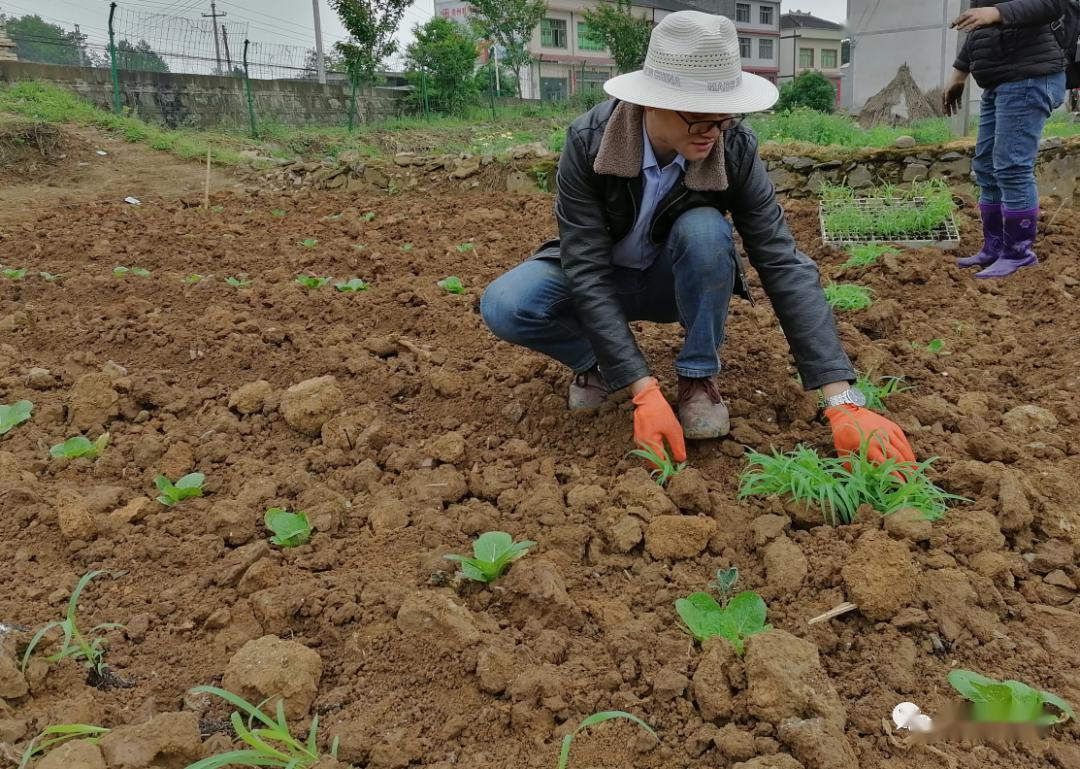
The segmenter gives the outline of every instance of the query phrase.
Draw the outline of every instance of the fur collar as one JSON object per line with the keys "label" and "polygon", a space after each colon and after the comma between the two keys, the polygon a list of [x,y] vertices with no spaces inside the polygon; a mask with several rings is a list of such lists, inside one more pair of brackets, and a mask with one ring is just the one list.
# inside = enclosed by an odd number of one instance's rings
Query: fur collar
{"label": "fur collar", "polygon": [[[644,147],[643,115],[645,108],[625,102],[618,102],[607,122],[593,169],[598,174],[634,178],[641,176]],[[702,192],[720,192],[728,189],[724,144],[722,136],[706,159],[688,163],[684,179],[685,186],[689,189]]]}

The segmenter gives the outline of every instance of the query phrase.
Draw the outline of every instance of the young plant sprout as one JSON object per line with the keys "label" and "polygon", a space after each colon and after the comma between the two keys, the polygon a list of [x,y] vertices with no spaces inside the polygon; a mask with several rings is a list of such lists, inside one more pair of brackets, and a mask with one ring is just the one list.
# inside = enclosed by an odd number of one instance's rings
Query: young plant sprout
{"label": "young plant sprout", "polygon": [[606,711],[593,714],[583,719],[574,731],[564,736],[561,748],[557,769],[568,769],[570,750],[574,739],[578,734],[592,726],[614,719],[623,719],[631,721],[643,729],[655,739],[659,739],[653,729],[645,722],[639,718],[629,713],[621,711]]}
{"label": "young plant sprout", "polygon": [[896,254],[896,248],[875,243],[867,243],[865,244],[850,244],[846,247],[850,257],[841,267],[841,269],[875,265],[880,257],[886,254]]}
{"label": "young plant sprout", "polygon": [[414,247],[411,242],[405,242],[401,247],[402,251],[407,253],[412,251]]}
{"label": "young plant sprout", "polygon": [[211,208],[212,213],[219,214],[225,212],[225,207],[222,205],[216,205]]}
{"label": "young plant sprout", "polygon": [[332,280],[331,276],[320,277],[304,274],[297,276],[296,283],[308,289],[317,289],[322,287]]}
{"label": "young plant sprout", "polygon": [[340,221],[343,217],[343,213],[335,213],[337,214],[328,215],[323,217],[323,221],[334,222]]}
{"label": "young plant sprout", "polygon": [[57,662],[69,658],[80,662],[99,680],[104,678],[108,668],[104,661],[106,639],[96,635],[102,631],[124,627],[116,623],[105,623],[97,625],[85,634],[78,627],[76,621],[77,603],[82,592],[91,580],[105,573],[101,571],[91,571],[84,575],[78,582],[69,599],[65,619],[48,623],[36,632],[25,650],[20,667],[24,673],[32,653],[51,630],[59,628],[63,633],[60,648],[55,654],[45,657],[47,662]]}
{"label": "young plant sprout", "polygon": [[340,282],[333,284],[336,290],[343,293],[351,293],[369,290],[370,284],[358,278],[354,278],[347,281]]}
{"label": "young plant sprout", "polygon": [[203,491],[202,487],[205,480],[204,473],[190,473],[179,479],[174,486],[165,475],[158,475],[155,479],[155,485],[160,493],[156,500],[166,506],[172,506],[183,500],[193,497],[203,497]]}
{"label": "young plant sprout", "polygon": [[282,209],[274,209],[271,211],[271,215],[276,218],[284,218],[286,215],[286,211]]}
{"label": "young plant sprout", "polygon": [[145,278],[151,275],[150,271],[141,267],[136,267],[130,268],[123,266],[119,266],[113,269],[113,275],[116,277],[123,277],[129,274],[139,277]]}
{"label": "young plant sprout", "polygon": [[458,253],[464,253],[475,250],[475,245],[469,241],[464,243],[458,244],[455,248]]}
{"label": "young plant sprout", "polygon": [[314,249],[318,244],[318,240],[314,238],[308,238],[298,241],[298,245],[302,246],[303,248],[310,249]]}
{"label": "young plant sprout", "polygon": [[[971,717],[973,721],[984,723],[1009,724],[1026,724],[1038,726],[1051,726],[1077,717],[1072,707],[1063,699],[1049,692],[1036,690],[1028,685],[1015,680],[997,681],[968,670],[954,669],[948,675],[949,684],[971,703]],[[1046,713],[1046,705],[1056,709],[1057,713]]]}
{"label": "young plant sprout", "polygon": [[310,539],[312,532],[312,528],[306,513],[302,512],[293,513],[281,508],[270,508],[265,512],[264,521],[267,528],[275,534],[270,539],[270,543],[287,548],[296,547],[306,544]]}
{"label": "young plant sprout", "polygon": [[32,402],[26,400],[22,400],[9,404],[0,404],[0,435],[4,435],[12,429],[20,424],[27,421],[31,418],[33,406]]}
{"label": "young plant sprout", "polygon": [[872,296],[873,292],[870,288],[855,284],[840,284],[832,283],[824,287],[825,296],[828,303],[836,310],[847,311],[861,310],[870,307],[873,302]]}
{"label": "young plant sprout", "polygon": [[27,275],[27,268],[12,269],[8,268],[6,269],[0,270],[0,275],[7,279],[15,281],[22,280]]}
{"label": "young plant sprout", "polygon": [[460,278],[456,276],[450,276],[437,282],[437,285],[449,293],[454,294],[462,294],[466,291]]}
{"label": "young plant sprout", "polygon": [[201,282],[205,280],[209,280],[211,276],[207,276],[200,274],[194,273],[187,276],[183,279],[183,282],[189,285],[193,285]]}
{"label": "young plant sprout", "polygon": [[734,590],[740,576],[738,568],[732,567],[730,568],[717,570],[715,576],[714,581],[708,583],[708,587],[712,589],[718,593],[723,601],[727,601]]}
{"label": "young plant sprout", "polygon": [[370,222],[374,220],[376,216],[375,211],[369,211],[362,214],[359,218],[360,220],[366,222]]}
{"label": "young plant sprout", "polygon": [[668,481],[680,473],[687,466],[686,462],[675,464],[662,446],[658,452],[654,447],[645,444],[638,444],[639,448],[628,452],[627,456],[639,458],[651,464],[653,468],[649,474],[658,485],[665,486]]}
{"label": "young plant sprout", "polygon": [[57,458],[74,459],[79,458],[96,459],[100,456],[108,444],[110,435],[107,431],[93,442],[81,435],[69,438],[62,443],[53,446],[50,450],[50,455]]}
{"label": "young plant sprout", "polygon": [[[277,698],[274,718],[263,712],[261,708],[228,691],[213,686],[200,686],[192,689],[192,693],[206,693],[221,698],[238,709],[231,713],[230,721],[237,736],[247,747],[208,757],[190,765],[185,769],[222,769],[229,765],[255,767],[280,767],[284,769],[307,769],[327,757],[320,754],[317,744],[319,716],[313,717],[306,740],[298,740],[291,735],[286,718],[282,698]],[[338,742],[335,737],[328,757],[336,759]],[[263,725],[255,727],[256,721]]]}
{"label": "young plant sprout", "polygon": [[241,279],[230,276],[225,279],[226,284],[235,288],[246,288],[251,286],[253,281],[249,279]]}
{"label": "young plant sprout", "polygon": [[903,377],[884,377],[876,382],[871,373],[857,373],[857,379],[854,387],[859,390],[866,396],[867,401],[866,408],[877,411],[888,411],[884,400],[891,395],[912,389],[905,386]]}
{"label": "young plant sprout", "polygon": [[475,581],[489,583],[499,578],[510,564],[524,556],[530,547],[534,546],[536,542],[527,540],[514,543],[512,535],[499,531],[483,533],[473,542],[473,558],[455,554],[445,555],[445,559],[461,563],[461,573],[465,578]]}
{"label": "young plant sprout", "polygon": [[39,272],[39,276],[44,280],[51,283],[59,282],[63,280],[65,276],[62,274],[53,274],[47,271]]}
{"label": "young plant sprout", "polygon": [[32,739],[20,758],[17,769],[27,769],[33,759],[70,740],[80,739],[96,745],[101,737],[110,732],[108,728],[98,726],[82,724],[61,724],[47,727]]}
{"label": "young plant sprout", "polygon": [[745,591],[720,604],[709,593],[699,592],[675,602],[676,611],[684,624],[684,630],[702,643],[715,636],[723,637],[729,641],[739,655],[745,652],[745,639],[753,635],[768,631],[772,627],[766,623],[767,607],[764,600],[754,591]]}

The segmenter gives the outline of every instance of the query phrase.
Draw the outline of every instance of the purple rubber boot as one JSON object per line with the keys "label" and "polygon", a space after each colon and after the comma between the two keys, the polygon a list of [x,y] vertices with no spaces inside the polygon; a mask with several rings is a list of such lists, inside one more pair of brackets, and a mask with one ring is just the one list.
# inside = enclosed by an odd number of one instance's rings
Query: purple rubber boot
{"label": "purple rubber boot", "polygon": [[986,269],[976,274],[975,278],[1003,278],[1011,275],[1021,268],[1038,264],[1038,258],[1031,248],[1036,238],[1039,208],[1023,211],[1013,211],[1003,210],[1004,225],[1003,230],[1003,254],[999,259]]}
{"label": "purple rubber boot", "polygon": [[957,259],[956,263],[959,268],[982,267],[989,267],[1003,255],[1003,208],[1002,204],[979,203],[984,239],[983,247],[980,252],[972,256]]}

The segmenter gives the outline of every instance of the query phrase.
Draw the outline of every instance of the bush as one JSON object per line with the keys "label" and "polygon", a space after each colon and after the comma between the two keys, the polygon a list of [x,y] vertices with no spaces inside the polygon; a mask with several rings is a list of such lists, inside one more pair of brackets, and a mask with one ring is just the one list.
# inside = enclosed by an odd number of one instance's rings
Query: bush
{"label": "bush", "polygon": [[426,98],[428,108],[441,112],[459,113],[476,100],[477,94],[473,73],[476,59],[475,43],[457,24],[445,18],[435,17],[422,26],[418,25],[414,28],[414,41],[406,48],[407,79],[414,89],[413,95],[422,107]]}
{"label": "bush", "polygon": [[821,73],[814,71],[807,71],[782,86],[780,98],[776,108],[780,111],[785,112],[802,107],[825,113],[830,113],[835,109],[836,95],[835,86]]}

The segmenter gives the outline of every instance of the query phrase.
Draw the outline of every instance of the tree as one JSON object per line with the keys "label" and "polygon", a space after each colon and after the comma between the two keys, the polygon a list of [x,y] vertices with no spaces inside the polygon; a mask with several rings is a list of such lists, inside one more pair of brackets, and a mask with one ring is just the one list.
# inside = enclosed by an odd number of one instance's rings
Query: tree
{"label": "tree", "polygon": [[474,76],[475,85],[480,95],[485,99],[489,98],[492,92],[501,97],[518,97],[519,88],[518,84],[514,79],[514,72],[503,65],[503,61],[499,60],[498,83],[494,75],[495,64],[493,56],[489,56],[488,61],[478,67]]}
{"label": "tree", "polygon": [[651,23],[645,18],[633,14],[631,0],[616,0],[616,4],[603,3],[595,10],[587,10],[584,14],[590,38],[602,42],[608,48],[620,72],[625,73],[641,69],[645,59],[651,32]]}
{"label": "tree", "polygon": [[117,68],[129,70],[168,73],[170,69],[164,59],[154,51],[147,41],[142,40],[133,45],[128,39],[122,39],[116,44]]}
{"label": "tree", "polygon": [[[327,72],[344,72],[347,70],[345,58],[338,50],[332,48],[328,51],[324,51],[324,64]],[[317,50],[313,47],[306,51],[303,69],[307,71],[307,77],[314,77],[317,70]]]}
{"label": "tree", "polygon": [[16,45],[16,54],[19,60],[39,63],[72,66],[81,66],[88,63],[89,58],[82,40],[73,32],[68,32],[58,25],[48,23],[36,15],[26,15],[19,18],[9,17],[6,22],[7,34]]}
{"label": "tree", "polygon": [[473,9],[472,24],[478,37],[500,46],[504,53],[500,61],[514,72],[515,80],[520,84],[522,71],[531,61],[528,45],[535,29],[547,11],[546,0],[469,0]]}
{"label": "tree", "polygon": [[459,112],[476,98],[476,85],[473,77],[476,61],[476,42],[453,21],[435,16],[423,25],[416,25],[413,30],[414,41],[406,48],[406,60],[407,78],[414,88],[414,93],[419,99],[426,95],[430,107],[441,112]]}
{"label": "tree", "polygon": [[821,112],[830,113],[834,110],[836,99],[836,89],[832,82],[819,72],[815,71],[807,71],[782,86],[777,111],[789,111],[801,107],[807,108]]}
{"label": "tree", "polygon": [[397,43],[393,37],[411,0],[328,0],[350,35],[349,41],[335,43],[335,49],[342,57],[350,76],[364,82],[374,82],[376,71],[384,59],[397,51]]}

